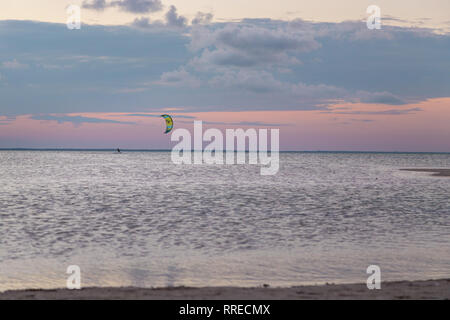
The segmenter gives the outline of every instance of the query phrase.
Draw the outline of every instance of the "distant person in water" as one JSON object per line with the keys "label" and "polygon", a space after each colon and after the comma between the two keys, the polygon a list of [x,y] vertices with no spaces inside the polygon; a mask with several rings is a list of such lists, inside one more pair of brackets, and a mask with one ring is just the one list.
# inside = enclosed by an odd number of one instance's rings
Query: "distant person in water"
{"label": "distant person in water", "polygon": [[120,153],[121,153],[121,152],[119,148],[117,148],[117,152]]}

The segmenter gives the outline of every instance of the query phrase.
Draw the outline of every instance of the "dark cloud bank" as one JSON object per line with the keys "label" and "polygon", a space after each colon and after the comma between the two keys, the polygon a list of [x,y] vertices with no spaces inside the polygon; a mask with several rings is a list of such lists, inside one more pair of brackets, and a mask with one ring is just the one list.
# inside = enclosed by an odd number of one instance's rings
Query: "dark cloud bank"
{"label": "dark cloud bank", "polygon": [[[177,13],[175,7],[168,7],[164,21],[154,22],[147,18],[138,18],[130,26],[82,26],[81,30],[68,30],[64,25],[23,21],[0,21],[0,43],[6,44],[0,50],[0,104],[1,115],[68,113],[83,112],[147,112],[167,107],[175,107],[190,111],[293,110],[327,110],[327,105],[338,102],[358,102],[397,105],[399,110],[405,104],[431,98],[448,96],[450,91],[450,68],[448,57],[450,50],[450,36],[437,34],[425,29],[382,26],[382,30],[368,30],[364,22],[314,23],[300,20],[278,21],[267,19],[245,20],[238,22],[212,23],[210,14],[199,13],[191,22]],[[162,10],[156,1],[89,1],[84,5],[97,10],[113,7],[139,14]],[[11,61],[27,68],[11,68]]]}

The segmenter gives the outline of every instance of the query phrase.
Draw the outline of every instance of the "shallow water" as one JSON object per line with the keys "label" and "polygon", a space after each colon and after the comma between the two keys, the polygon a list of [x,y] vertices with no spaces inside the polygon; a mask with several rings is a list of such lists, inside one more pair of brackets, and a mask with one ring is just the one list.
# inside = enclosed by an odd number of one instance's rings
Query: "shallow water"
{"label": "shallow water", "polygon": [[450,277],[450,178],[432,177],[427,173],[399,171],[400,168],[450,168],[450,154],[328,153],[281,153],[280,170],[276,176],[261,176],[257,165],[172,165],[169,152],[127,152],[120,154],[96,151],[0,151],[0,289],[65,287],[67,275],[65,271],[68,265],[80,265],[83,286],[111,286],[222,285],[255,286],[267,283],[276,286],[332,282],[366,282],[366,268],[372,264],[381,266],[382,280],[421,279]]}

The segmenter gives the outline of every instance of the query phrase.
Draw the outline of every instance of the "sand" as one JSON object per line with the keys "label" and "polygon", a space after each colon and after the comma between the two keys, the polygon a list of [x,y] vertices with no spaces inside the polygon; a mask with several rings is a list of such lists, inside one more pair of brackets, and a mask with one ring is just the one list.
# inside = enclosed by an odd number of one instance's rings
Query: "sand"
{"label": "sand", "polygon": [[422,172],[426,172],[433,173],[432,176],[445,177],[450,177],[450,169],[401,169],[399,170],[407,171]]}
{"label": "sand", "polygon": [[15,299],[58,299],[62,300],[71,299],[132,299],[155,300],[287,300],[310,299],[446,299],[450,299],[450,279],[443,279],[439,280],[415,281],[382,282],[380,290],[368,290],[366,284],[347,284],[311,286],[300,286],[288,288],[259,287],[255,288],[221,287],[190,288],[186,287],[160,288],[149,289],[128,287],[124,288],[86,288],[79,290],[58,289],[52,290],[29,290],[7,291],[0,294],[0,300]]}

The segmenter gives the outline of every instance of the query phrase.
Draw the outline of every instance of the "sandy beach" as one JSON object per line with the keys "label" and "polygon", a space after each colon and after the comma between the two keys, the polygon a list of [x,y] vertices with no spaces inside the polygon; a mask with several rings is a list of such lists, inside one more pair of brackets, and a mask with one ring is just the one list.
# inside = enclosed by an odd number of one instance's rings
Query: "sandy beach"
{"label": "sandy beach", "polygon": [[432,176],[443,177],[450,177],[450,169],[399,169],[403,171],[421,172],[425,172],[432,173]]}
{"label": "sandy beach", "polygon": [[437,299],[446,300],[450,299],[450,279],[442,279],[438,280],[384,282],[379,290],[368,290],[366,284],[335,284],[312,286],[299,286],[287,288],[278,288],[264,287],[250,288],[228,287],[215,287],[193,288],[185,287],[163,288],[135,288],[131,287],[117,288],[86,288],[79,290],[56,289],[52,290],[27,290],[7,291],[0,294],[0,300],[32,300],[36,299],[53,300],[83,300],[87,299],[114,300],[128,299],[147,300],[300,300],[335,299],[339,300],[350,299],[360,299],[364,300],[377,299]]}

